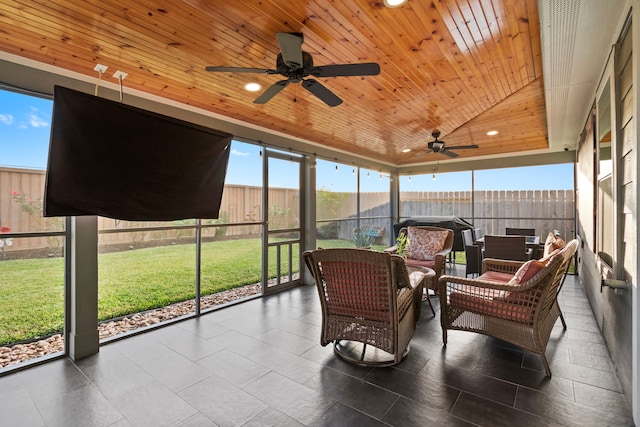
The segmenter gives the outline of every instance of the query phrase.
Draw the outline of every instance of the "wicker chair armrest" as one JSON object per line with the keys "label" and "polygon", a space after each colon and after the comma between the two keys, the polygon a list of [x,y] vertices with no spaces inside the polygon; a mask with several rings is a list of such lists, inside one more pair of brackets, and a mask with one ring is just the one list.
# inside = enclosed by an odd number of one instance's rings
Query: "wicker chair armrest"
{"label": "wicker chair armrest", "polygon": [[442,253],[437,253],[434,257],[434,261],[436,268],[434,269],[438,270],[437,273],[441,270],[443,271],[444,267],[446,263],[446,255],[440,254]]}
{"label": "wicker chair armrest", "polygon": [[499,272],[511,274],[515,274],[518,270],[524,263],[524,261],[518,261],[499,259],[489,258],[485,258],[482,263],[482,273],[489,271]]}
{"label": "wicker chair armrest", "polygon": [[[518,291],[521,287],[517,285],[505,284],[507,283],[483,280],[476,278],[469,278],[457,276],[444,275],[440,277],[438,285],[439,287],[439,292],[443,292],[445,296],[449,284],[458,285],[463,285],[500,291]],[[522,289],[527,289],[530,287],[522,287]],[[451,288],[455,288],[455,286],[450,286]]]}
{"label": "wicker chair armrest", "polygon": [[449,248],[445,248],[439,252],[434,255],[434,258],[440,256],[446,258],[448,255],[452,250],[452,248],[448,247]]}

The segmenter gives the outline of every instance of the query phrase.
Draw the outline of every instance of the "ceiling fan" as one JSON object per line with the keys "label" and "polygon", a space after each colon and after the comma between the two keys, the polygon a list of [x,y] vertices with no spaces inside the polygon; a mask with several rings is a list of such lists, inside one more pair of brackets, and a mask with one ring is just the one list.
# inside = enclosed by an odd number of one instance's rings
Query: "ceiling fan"
{"label": "ceiling fan", "polygon": [[337,106],[342,103],[342,99],[313,78],[308,76],[317,77],[358,76],[377,75],[381,72],[378,63],[338,64],[334,65],[314,66],[312,57],[309,53],[302,51],[303,33],[276,33],[281,52],[277,57],[275,69],[214,66],[205,67],[206,71],[215,72],[229,72],[275,74],[279,74],[287,78],[275,83],[263,92],[253,103],[263,104],[267,102],[291,83],[301,83],[304,88],[331,107]]}
{"label": "ceiling fan", "polygon": [[440,135],[440,131],[433,131],[432,136],[436,139],[427,144],[428,149],[420,154],[429,153],[440,153],[452,158],[460,156],[452,150],[463,149],[476,149],[480,147],[477,144],[453,146],[449,147],[445,145],[445,142],[438,139]]}

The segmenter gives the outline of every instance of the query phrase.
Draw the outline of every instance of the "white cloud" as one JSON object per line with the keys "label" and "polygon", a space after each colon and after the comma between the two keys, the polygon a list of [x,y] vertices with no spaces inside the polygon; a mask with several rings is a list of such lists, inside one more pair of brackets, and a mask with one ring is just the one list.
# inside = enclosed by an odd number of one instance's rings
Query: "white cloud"
{"label": "white cloud", "polygon": [[38,109],[34,107],[31,107],[31,114],[29,114],[28,118],[28,122],[31,127],[37,128],[42,127],[47,127],[49,123],[40,117],[40,113]]}
{"label": "white cloud", "polygon": [[6,124],[7,125],[11,125],[13,122],[13,116],[10,114],[0,114],[0,123]]}
{"label": "white cloud", "polygon": [[48,123],[37,115],[38,114],[33,114],[29,115],[29,123],[31,127],[39,128],[40,127],[47,127]]}
{"label": "white cloud", "polygon": [[239,151],[236,149],[232,149],[230,154],[232,155],[241,156],[246,156],[251,155],[248,153]]}

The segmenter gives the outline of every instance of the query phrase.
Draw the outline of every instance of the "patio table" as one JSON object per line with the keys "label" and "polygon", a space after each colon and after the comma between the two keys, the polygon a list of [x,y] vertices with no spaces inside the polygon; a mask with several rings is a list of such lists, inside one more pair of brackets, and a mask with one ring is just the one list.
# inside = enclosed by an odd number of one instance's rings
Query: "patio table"
{"label": "patio table", "polygon": [[407,266],[407,270],[410,275],[416,272],[419,272],[424,274],[421,284],[423,290],[422,293],[422,301],[427,301],[434,316],[435,316],[435,311],[432,305],[429,294],[429,290],[432,286],[432,282],[435,275],[435,271],[431,268],[419,266]]}

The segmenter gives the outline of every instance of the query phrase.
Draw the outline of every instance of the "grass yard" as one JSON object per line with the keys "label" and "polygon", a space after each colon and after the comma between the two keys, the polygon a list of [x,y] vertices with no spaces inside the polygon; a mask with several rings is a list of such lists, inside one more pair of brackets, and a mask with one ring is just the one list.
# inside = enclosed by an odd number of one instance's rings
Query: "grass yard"
{"label": "grass yard", "polygon": [[[99,322],[195,298],[195,277],[196,253],[194,244],[155,247],[99,254],[99,299],[98,304]],[[35,259],[6,260],[0,262],[0,345],[30,340],[63,331],[64,307],[64,262],[62,258],[39,258]],[[202,245],[201,295],[203,296],[245,285],[257,283],[261,280],[261,238],[207,242]],[[350,240],[319,240],[316,246],[325,248],[344,247],[354,247]],[[275,261],[270,260],[269,273],[270,279],[276,275]],[[457,253],[456,262],[464,262],[464,253]],[[372,250],[384,250],[387,245],[373,245]],[[293,265],[298,266],[298,254],[293,253]],[[287,274],[283,266],[282,274]]]}
{"label": "grass yard", "polygon": [[[195,271],[196,259],[195,244],[164,246],[109,253],[99,255],[99,321],[147,310],[194,298],[195,294]],[[64,262],[62,258],[40,258],[33,259],[8,260],[0,262],[0,345],[29,340],[63,331],[64,316]],[[237,287],[259,282],[261,275],[261,239],[244,239],[203,243],[202,251],[201,292],[203,296]],[[269,274],[276,275],[274,269]]]}
{"label": "grass yard", "polygon": [[[109,253],[99,255],[99,299],[98,304],[99,322],[195,298],[195,275],[196,253],[194,244],[156,247]],[[0,262],[0,345],[30,340],[63,331],[64,313],[64,260],[60,257],[31,259],[6,260]],[[261,281],[261,238],[230,240],[202,243],[201,295],[207,295]],[[345,240],[322,241],[322,247],[353,247],[352,242]],[[275,277],[276,271],[274,262],[270,262],[269,277]],[[293,265],[298,266],[298,255],[293,253]]]}

